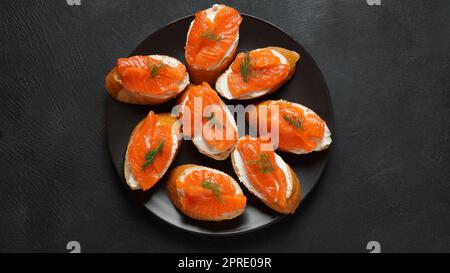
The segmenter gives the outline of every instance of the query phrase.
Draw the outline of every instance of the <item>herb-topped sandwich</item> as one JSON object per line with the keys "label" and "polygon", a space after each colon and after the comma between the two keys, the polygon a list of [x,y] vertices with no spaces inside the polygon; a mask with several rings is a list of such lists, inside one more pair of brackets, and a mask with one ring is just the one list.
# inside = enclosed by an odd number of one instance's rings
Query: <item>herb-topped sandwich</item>
{"label": "herb-topped sandwich", "polygon": [[220,74],[222,74],[232,61],[235,55],[239,39],[239,29],[242,19],[238,11],[230,7],[223,5],[215,4],[210,8],[197,12],[188,30],[185,48],[185,57],[189,73],[194,83],[199,84],[205,81],[212,85]]}
{"label": "herb-topped sandwich", "polygon": [[279,47],[268,47],[253,50],[249,52],[239,53],[231,65],[218,79],[215,86],[217,91],[225,98],[230,99],[243,100],[257,98],[275,91],[291,78],[295,70],[296,64],[300,57],[299,53]]}
{"label": "herb-topped sandwich", "polygon": [[181,143],[181,135],[177,126],[173,125],[178,121],[168,113],[156,114],[151,110],[146,118],[139,123],[132,132],[128,145],[125,157],[124,170],[125,179],[129,187],[134,190],[147,190],[154,186],[165,173],[173,161]]}
{"label": "herb-topped sandwich", "polygon": [[167,185],[167,191],[170,198],[174,205],[182,212],[186,215],[197,220],[214,221],[220,221],[234,218],[240,215],[244,212],[246,205],[246,199],[238,183],[230,176],[218,170],[202,166],[190,164],[186,164],[175,168],[171,173]]}
{"label": "herb-topped sandwich", "polygon": [[275,153],[270,141],[265,141],[260,138],[253,138],[247,135],[240,138],[235,150],[231,155],[232,163],[235,171],[240,180],[247,188],[251,192],[268,206],[277,212],[285,214],[294,213],[299,204],[301,197],[301,188],[300,183],[295,173],[288,164],[285,163],[282,158]]}

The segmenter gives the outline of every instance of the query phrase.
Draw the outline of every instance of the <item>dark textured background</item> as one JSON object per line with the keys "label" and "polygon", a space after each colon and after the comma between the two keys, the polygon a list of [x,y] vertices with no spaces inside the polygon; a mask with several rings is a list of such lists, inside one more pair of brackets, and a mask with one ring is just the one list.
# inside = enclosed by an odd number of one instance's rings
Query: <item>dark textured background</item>
{"label": "dark textured background", "polygon": [[169,22],[209,6],[213,1],[81,0],[82,6],[68,6],[65,0],[51,1],[2,1],[0,9],[0,251],[47,251],[64,252],[67,241],[78,240],[84,252],[111,251],[151,252],[196,251],[264,251],[365,252],[366,242],[373,240],[380,241],[383,252],[450,251],[450,199],[449,144],[450,118],[450,1],[405,1],[381,0],[382,6],[368,6],[365,0],[331,1],[235,1],[231,4],[242,12],[263,18],[283,28],[304,46],[315,59],[328,83],[335,112],[334,142],[327,167],[318,186],[296,214],[266,229],[237,237],[213,238],[190,234],[175,229],[153,216],[131,199],[114,171],[107,149],[105,131],[105,111],[107,94],[103,87],[104,76],[114,64],[116,58],[128,55],[141,40]]}

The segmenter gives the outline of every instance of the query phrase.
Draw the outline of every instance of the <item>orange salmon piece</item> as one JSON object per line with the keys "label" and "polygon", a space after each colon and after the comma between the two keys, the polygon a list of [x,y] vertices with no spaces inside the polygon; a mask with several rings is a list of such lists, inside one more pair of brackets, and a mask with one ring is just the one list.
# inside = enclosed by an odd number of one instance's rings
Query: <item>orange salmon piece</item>
{"label": "orange salmon piece", "polygon": [[[201,134],[208,146],[212,147],[216,150],[225,151],[235,145],[238,135],[236,130],[227,117],[222,101],[216,92],[210,87],[208,83],[204,82],[200,85],[190,85],[186,91],[187,97],[185,101],[185,106],[182,117],[187,117],[190,111],[190,128],[184,126],[184,133],[192,137],[194,134],[194,129],[201,129]],[[194,109],[194,104],[195,98],[202,100],[202,109]],[[202,117],[201,124],[195,124],[194,115],[194,111],[197,111],[197,115]],[[187,122],[186,118],[183,123]]]}
{"label": "orange salmon piece", "polygon": [[[275,55],[270,48],[265,48],[263,49],[255,50],[248,53],[239,53],[231,66],[231,72],[227,77],[228,84],[231,94],[235,97],[241,96],[248,93],[256,91],[260,91],[274,88],[283,83],[283,82],[288,76],[290,71],[290,67],[289,63],[282,64],[280,58]],[[244,78],[245,72],[240,71],[247,60],[248,63],[246,67],[248,76]]]}
{"label": "orange salmon piece", "polygon": [[258,116],[259,124],[266,122],[269,133],[271,129],[271,110],[273,105],[278,106],[279,112],[279,117],[278,121],[279,127],[279,150],[289,151],[301,149],[307,152],[313,151],[324,137],[325,129],[325,123],[318,115],[311,111],[307,113],[302,109],[298,107],[295,104],[281,100],[277,101],[270,101],[259,104],[268,106],[267,116]]}
{"label": "orange salmon piece", "polygon": [[206,10],[199,11],[195,15],[195,20],[188,35],[185,50],[185,54],[186,62],[197,69],[206,70],[215,66],[219,65],[225,56],[229,48],[232,46],[235,39],[238,34],[239,28],[242,18],[239,13],[239,12],[232,8],[220,4],[221,7],[212,21],[208,18]]}
{"label": "orange salmon piece", "polygon": [[186,74],[186,68],[183,64],[173,67],[149,56],[134,56],[127,58],[119,58],[117,61],[117,72],[120,77],[122,85],[127,89],[131,91],[154,95],[164,95],[169,91],[177,90],[181,81],[182,81]]}
{"label": "orange salmon piece", "polygon": [[[127,158],[132,172],[136,180],[144,191],[152,187],[160,178],[160,174],[166,167],[171,157],[173,145],[171,126],[168,124],[162,124],[158,122],[158,117],[155,113],[151,111],[144,120],[136,129],[128,148]],[[151,150],[158,151],[155,155],[151,164],[144,167],[146,160],[146,156]]]}
{"label": "orange salmon piece", "polygon": [[[276,164],[275,157],[275,153],[273,149],[266,149],[262,151],[262,144],[270,144],[270,141],[262,141],[261,138],[253,139],[248,136],[238,141],[238,144],[236,148],[242,158],[247,175],[254,188],[270,203],[275,204],[280,207],[286,207],[286,191],[287,185],[286,178],[281,168]],[[267,147],[272,145],[264,145]]]}
{"label": "orange salmon piece", "polygon": [[236,194],[236,189],[230,180],[231,178],[223,174],[204,169],[199,169],[193,171],[184,177],[184,182],[177,178],[177,188],[185,193],[181,199],[181,203],[185,211],[187,211],[203,217],[212,218],[220,217],[224,214],[231,213],[243,209],[246,204],[246,197],[242,194]]}

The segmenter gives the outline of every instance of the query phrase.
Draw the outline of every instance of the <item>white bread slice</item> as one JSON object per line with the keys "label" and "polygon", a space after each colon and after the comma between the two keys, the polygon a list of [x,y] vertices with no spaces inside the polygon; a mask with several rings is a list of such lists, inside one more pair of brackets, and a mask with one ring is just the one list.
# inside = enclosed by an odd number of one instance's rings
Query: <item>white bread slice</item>
{"label": "white bread slice", "polygon": [[[268,206],[277,212],[285,214],[294,213],[298,206],[300,202],[301,196],[301,186],[298,177],[292,169],[280,156],[275,153],[275,160],[278,166],[283,172],[286,178],[286,197],[287,207],[282,207],[276,204],[268,202],[268,200],[264,197],[262,193],[258,192],[250,180],[247,174],[244,163],[237,149],[235,149],[231,155],[231,159],[234,170],[240,181],[248,190],[262,201]],[[244,138],[246,136],[242,136],[240,140]]]}
{"label": "white bread slice", "polygon": [[[209,84],[213,84],[217,78],[229,65],[232,61],[235,55],[239,40],[239,30],[232,43],[220,61],[216,64],[206,69],[200,68],[194,65],[187,62],[187,66],[193,82],[199,84],[204,81],[208,82]],[[208,20],[214,21],[214,19],[219,10],[225,7],[224,5],[220,4],[214,4],[213,6],[205,10],[207,14]],[[191,23],[188,31],[186,41],[186,46],[193,25],[195,21],[195,18]]]}
{"label": "white bread slice", "polygon": [[[325,122],[324,134],[323,138],[317,140],[317,146],[311,151],[306,151],[302,149],[292,150],[283,149],[282,147],[278,147],[278,150],[290,153],[299,154],[307,154],[312,152],[324,150],[328,148],[332,142],[331,133],[330,129],[328,127]],[[314,111],[305,106],[298,103],[290,102],[282,99],[280,100],[271,100],[262,102],[257,105],[257,113],[259,113],[259,107],[264,106],[268,106],[272,104],[274,104],[278,102],[286,103],[294,107],[301,109],[305,114],[305,115],[312,114],[319,116],[314,112]]]}
{"label": "white bread slice", "polygon": [[[279,84],[270,89],[256,90],[246,94],[237,97],[233,96],[228,86],[228,76],[232,71],[230,66],[217,80],[215,86],[217,91],[222,96],[230,100],[234,99],[237,100],[246,100],[260,97],[271,93],[275,91],[281,87],[285,83],[290,79],[295,71],[296,64],[300,57],[299,53],[278,47],[268,47],[272,52],[276,56],[281,60],[279,61],[283,64],[289,63],[290,69],[288,74],[284,80]],[[261,48],[253,50],[254,51],[262,50]]]}
{"label": "white bread slice", "polygon": [[187,175],[193,171],[202,169],[221,174],[227,176],[230,180],[236,191],[236,194],[243,194],[242,190],[239,185],[232,177],[225,173],[215,169],[198,165],[189,164],[179,166],[172,170],[169,176],[167,184],[167,192],[169,197],[175,206],[177,208],[186,215],[194,219],[200,220],[211,221],[219,221],[231,219],[236,217],[242,214],[245,210],[245,206],[241,209],[235,211],[231,213],[225,213],[217,217],[210,217],[196,213],[195,211],[190,211],[185,209],[182,204],[181,199],[184,194],[182,190],[178,189],[176,181],[179,179],[183,180]]}
{"label": "white bread slice", "polygon": [[[137,124],[132,133],[128,143],[126,152],[125,156],[124,167],[124,172],[125,180],[130,189],[135,190],[140,190],[141,188],[139,184],[131,170],[128,160],[128,149],[130,146],[133,138],[138,127],[142,124],[143,120]],[[167,170],[170,166],[178,152],[180,145],[181,147],[181,142],[182,138],[180,132],[173,132],[172,137],[173,147],[172,145],[171,155],[164,169],[160,172],[159,176],[160,178],[165,174]],[[158,115],[158,122],[174,124],[178,120],[174,117],[172,117],[170,113],[162,113]]]}
{"label": "white bread slice", "polygon": [[[119,101],[133,104],[154,105],[163,103],[175,97],[186,88],[186,86],[190,83],[189,79],[189,75],[187,72],[183,79],[180,81],[176,89],[168,91],[167,93],[161,96],[153,96],[144,92],[134,92],[127,89],[122,85],[120,77],[115,66],[107,76],[105,80],[105,86],[109,94],[114,98]],[[161,61],[166,65],[170,66],[175,67],[182,63],[175,58],[169,56],[163,55],[150,55],[148,56]]]}
{"label": "white bread slice", "polygon": [[[224,160],[228,158],[228,157],[234,149],[236,144],[232,146],[228,149],[224,151],[218,150],[214,150],[208,146],[204,140],[201,135],[191,137],[192,141],[199,151],[201,153],[216,160]],[[221,106],[225,113],[225,117],[230,125],[231,124],[237,132],[238,130],[236,122],[233,115],[229,109],[221,99]],[[189,95],[190,90],[188,86],[186,91],[182,95],[179,100],[178,99],[181,113],[183,113],[186,101]]]}

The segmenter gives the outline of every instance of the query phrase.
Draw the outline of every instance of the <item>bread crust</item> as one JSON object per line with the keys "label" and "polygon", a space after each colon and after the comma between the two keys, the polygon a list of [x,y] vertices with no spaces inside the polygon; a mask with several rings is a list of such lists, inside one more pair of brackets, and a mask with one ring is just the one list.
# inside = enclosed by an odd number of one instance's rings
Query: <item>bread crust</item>
{"label": "bread crust", "polygon": [[[138,127],[143,123],[144,119],[137,124],[133,130],[128,142],[126,151],[125,155],[124,166],[124,174],[127,185],[133,190],[140,190],[140,186],[136,187],[132,187],[133,183],[130,180],[132,175],[134,177],[130,168],[128,160],[128,151],[136,132]],[[170,113],[160,113],[162,114],[157,114],[158,116],[158,121],[163,124],[173,125],[177,121],[176,117],[172,117]],[[174,155],[170,160],[169,166],[168,167],[160,176],[161,179],[167,171],[170,167],[170,166],[177,155],[182,141],[181,136],[177,136],[178,139],[176,151]],[[155,184],[159,182],[159,179]]]}
{"label": "bread crust", "polygon": [[274,210],[280,213],[287,214],[294,214],[299,205],[301,198],[301,185],[297,176],[291,167],[288,165],[289,170],[292,178],[293,180],[293,186],[292,191],[290,197],[286,200],[287,206],[285,207],[281,207],[276,204],[271,204],[264,200],[262,200],[265,204]]}
{"label": "bread crust", "polygon": [[233,213],[224,215],[220,217],[206,217],[202,215],[196,214],[195,211],[189,211],[184,208],[181,202],[181,198],[178,192],[176,182],[179,176],[186,170],[197,167],[203,167],[203,166],[192,164],[184,164],[186,165],[181,165],[173,169],[170,174],[167,182],[166,187],[167,193],[170,199],[177,209],[181,211],[181,212],[189,217],[197,220],[208,221],[219,221],[228,220],[239,216],[245,211],[245,207],[240,210],[236,211]]}

